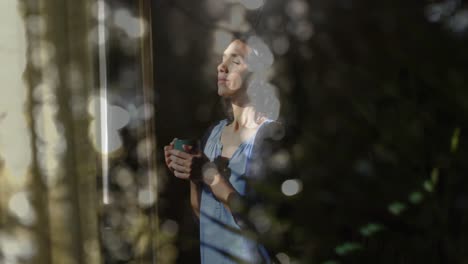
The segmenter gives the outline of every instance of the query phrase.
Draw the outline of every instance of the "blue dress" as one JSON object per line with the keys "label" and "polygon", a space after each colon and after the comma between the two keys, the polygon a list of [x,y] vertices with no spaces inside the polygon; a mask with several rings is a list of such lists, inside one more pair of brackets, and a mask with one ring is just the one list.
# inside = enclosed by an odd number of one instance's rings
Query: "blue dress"
{"label": "blue dress", "polygon": [[[214,195],[209,187],[203,184],[202,186],[200,212],[200,242],[201,264],[250,263],[270,263],[268,255],[262,246],[255,241],[242,234],[242,230],[231,213]],[[247,141],[242,143],[230,158],[228,167],[231,172],[229,180],[232,185],[241,196],[248,195],[246,178],[245,177],[251,157],[256,135],[261,127],[272,120],[266,120],[261,126],[254,135]],[[222,152],[221,136],[223,128],[227,125],[228,121],[226,119],[219,122],[213,129],[205,144],[204,153],[212,162],[217,157],[221,156]]]}

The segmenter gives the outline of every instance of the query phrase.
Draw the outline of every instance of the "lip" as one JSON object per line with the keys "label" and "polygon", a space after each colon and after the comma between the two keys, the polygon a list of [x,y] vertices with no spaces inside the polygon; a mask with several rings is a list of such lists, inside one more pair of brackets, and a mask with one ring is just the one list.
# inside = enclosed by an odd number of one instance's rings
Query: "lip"
{"label": "lip", "polygon": [[218,78],[218,83],[226,83],[227,81],[227,79],[225,78]]}

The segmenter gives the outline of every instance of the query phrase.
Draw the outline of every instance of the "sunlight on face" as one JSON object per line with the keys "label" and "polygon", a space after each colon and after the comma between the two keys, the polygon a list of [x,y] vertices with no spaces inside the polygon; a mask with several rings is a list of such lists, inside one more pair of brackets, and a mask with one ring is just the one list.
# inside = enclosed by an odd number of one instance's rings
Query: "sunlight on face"
{"label": "sunlight on face", "polygon": [[223,59],[217,68],[218,72],[218,93],[221,97],[233,99],[238,98],[247,99],[256,109],[265,116],[273,120],[277,120],[280,110],[280,103],[278,99],[277,88],[270,83],[270,80],[274,74],[274,68],[272,67],[274,62],[274,56],[270,49],[262,39],[256,36],[250,36],[246,42],[239,40],[235,40],[231,42],[224,52]]}
{"label": "sunlight on face", "polygon": [[237,93],[242,88],[244,83],[247,76],[248,70],[247,64],[245,60],[248,54],[249,50],[248,46],[243,42],[239,40],[235,40],[230,44],[224,52],[222,62],[217,66],[218,74],[218,95],[225,97],[230,97]]}

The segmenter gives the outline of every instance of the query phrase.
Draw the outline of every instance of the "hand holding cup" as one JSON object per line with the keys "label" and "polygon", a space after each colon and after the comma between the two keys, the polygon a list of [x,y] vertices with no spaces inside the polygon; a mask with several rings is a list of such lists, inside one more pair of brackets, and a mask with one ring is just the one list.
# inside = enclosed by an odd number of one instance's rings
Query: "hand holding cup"
{"label": "hand holding cup", "polygon": [[174,139],[172,143],[172,147],[165,148],[165,152],[167,148],[167,156],[168,161],[166,161],[167,164],[176,177],[183,179],[187,179],[196,181],[201,179],[201,168],[204,163],[208,160],[203,154],[199,148],[197,140],[190,140]]}

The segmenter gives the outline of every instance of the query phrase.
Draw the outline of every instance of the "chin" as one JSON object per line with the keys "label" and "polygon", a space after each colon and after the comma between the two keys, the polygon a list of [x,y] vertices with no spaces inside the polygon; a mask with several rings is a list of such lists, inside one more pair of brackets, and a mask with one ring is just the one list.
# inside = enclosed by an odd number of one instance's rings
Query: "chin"
{"label": "chin", "polygon": [[218,95],[222,97],[228,97],[229,95],[228,89],[225,87],[221,87],[223,86],[219,87],[218,88]]}

